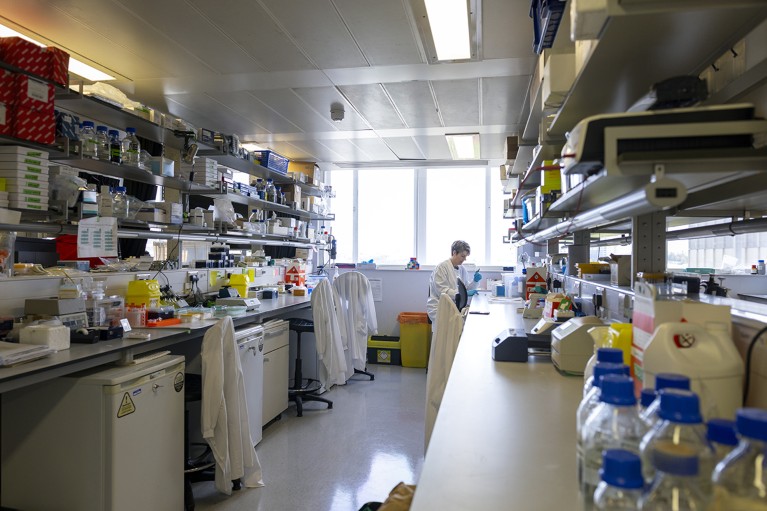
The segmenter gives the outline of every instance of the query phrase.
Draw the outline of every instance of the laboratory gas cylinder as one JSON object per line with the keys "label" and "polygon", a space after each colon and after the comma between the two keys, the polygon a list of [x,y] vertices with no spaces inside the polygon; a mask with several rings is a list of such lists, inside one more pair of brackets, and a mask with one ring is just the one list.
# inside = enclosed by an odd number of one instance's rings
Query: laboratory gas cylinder
{"label": "laboratory gas cylinder", "polygon": [[726,418],[734,418],[736,410],[742,405],[742,390],[744,374],[744,363],[730,336],[728,325],[724,323],[707,323],[705,326],[686,322],[669,322],[658,325],[644,353],[644,375],[643,382],[645,387],[655,387],[655,376],[660,373],[677,373],[689,376],[691,383],[691,390],[699,395],[701,400],[701,411],[706,419],[717,417]]}

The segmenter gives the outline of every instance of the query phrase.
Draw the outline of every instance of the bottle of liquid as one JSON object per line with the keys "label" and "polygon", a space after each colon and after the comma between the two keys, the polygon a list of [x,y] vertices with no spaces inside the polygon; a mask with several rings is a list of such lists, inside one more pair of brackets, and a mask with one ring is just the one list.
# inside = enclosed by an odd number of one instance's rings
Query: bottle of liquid
{"label": "bottle of liquid", "polygon": [[264,189],[264,200],[274,202],[276,202],[276,189],[273,183],[273,179],[267,179]]}
{"label": "bottle of liquid", "polygon": [[[583,395],[585,396],[593,386],[593,369],[595,364],[602,362],[621,364],[623,363],[623,354],[622,350],[615,348],[598,348],[595,355],[589,361],[584,372],[584,388]],[[591,367],[588,366],[590,362]]]}
{"label": "bottle of liquid", "polygon": [[659,451],[670,452],[690,452],[696,457],[700,476],[697,485],[705,497],[710,497],[711,493],[710,477],[716,462],[714,449],[707,439],[705,425],[703,424],[698,395],[690,391],[673,388],[665,388],[659,392],[660,402],[660,422],[643,437],[640,447],[645,481],[649,484],[654,476],[654,459]]}
{"label": "bottle of liquid", "polygon": [[261,217],[260,212],[258,209],[252,209],[249,217],[248,220],[249,223],[254,224],[258,223]]}
{"label": "bottle of liquid", "polygon": [[112,163],[118,164],[122,164],[122,146],[121,142],[119,138],[119,132],[116,130],[108,130],[109,140],[109,158]]}
{"label": "bottle of liquid", "polygon": [[766,271],[765,266],[765,261],[760,259],[757,263],[757,271],[759,275],[765,275]]}
{"label": "bottle of liquid", "polygon": [[576,414],[576,424],[579,435],[583,426],[590,415],[599,404],[601,391],[599,383],[601,377],[609,374],[628,375],[629,368],[620,362],[620,364],[605,362],[599,362],[595,367],[591,387],[588,392],[579,405]]}
{"label": "bottle of liquid", "polygon": [[656,399],[657,395],[655,389],[651,388],[645,388],[640,391],[639,405],[640,419],[642,413]]}
{"label": "bottle of liquid", "polygon": [[140,143],[135,134],[136,132],[135,128],[130,127],[126,128],[127,135],[122,141],[123,164],[138,167],[139,165],[141,148]]}
{"label": "bottle of liquid", "polygon": [[281,187],[277,186],[275,186],[275,197],[274,202],[278,204],[282,204],[282,194]]}
{"label": "bottle of liquid", "polygon": [[91,158],[98,159],[98,144],[97,135],[94,128],[94,123],[91,121],[84,121],[80,136],[82,147],[82,156]]}
{"label": "bottle of liquid", "polygon": [[601,480],[594,494],[594,507],[600,511],[637,511],[644,484],[641,471],[641,462],[638,455],[630,451],[619,449],[608,449],[603,452],[602,468],[600,472]]}
{"label": "bottle of liquid", "polygon": [[667,446],[658,450],[653,457],[653,464],[656,472],[656,476],[647,492],[640,500],[640,510],[645,511],[706,511],[709,501],[701,492],[698,485],[700,473],[698,459],[694,452],[686,448],[678,449],[672,449]]}
{"label": "bottle of liquid", "polygon": [[707,429],[707,438],[714,449],[716,457],[716,462],[722,461],[738,444],[738,439],[736,433],[736,422],[731,420],[718,418],[715,418],[708,421],[706,425]]}
{"label": "bottle of liquid", "polygon": [[586,421],[581,432],[583,454],[582,469],[582,478],[580,482],[581,494],[587,508],[593,500],[594,492],[600,481],[599,472],[602,467],[602,452],[606,449],[624,449],[639,455],[639,444],[646,430],[638,416],[633,381],[629,376],[610,374],[601,377],[600,403]]}
{"label": "bottle of liquid", "polygon": [[750,273],[753,275],[754,275],[758,274],[758,270],[757,265],[751,265],[751,269]]}
{"label": "bottle of liquid", "polygon": [[658,399],[660,391],[667,388],[673,388],[685,390],[690,390],[690,380],[687,376],[671,373],[659,373],[656,377],[655,385],[656,399],[649,405],[648,405],[640,415],[640,417],[650,430],[659,419],[658,414],[660,406],[660,399]]}
{"label": "bottle of liquid", "polygon": [[105,161],[109,161],[110,157],[110,141],[108,135],[108,128],[102,125],[98,125],[96,129],[97,142],[98,146],[98,156],[99,160]]}
{"label": "bottle of liquid", "polygon": [[717,465],[712,477],[714,488],[714,502],[711,508],[714,511],[767,511],[767,496],[764,491],[767,486],[767,471],[765,471],[765,457],[767,453],[767,410],[754,408],[743,408],[736,411],[736,427],[740,440],[738,446],[723,460]]}
{"label": "bottle of liquid", "polygon": [[262,178],[257,178],[256,181],[255,185],[257,194],[259,199],[264,200],[264,194],[265,186],[264,182]]}
{"label": "bottle of liquid", "polygon": [[119,219],[127,219],[129,216],[129,199],[127,195],[126,188],[121,186],[115,187],[112,196],[113,208],[113,216]]}

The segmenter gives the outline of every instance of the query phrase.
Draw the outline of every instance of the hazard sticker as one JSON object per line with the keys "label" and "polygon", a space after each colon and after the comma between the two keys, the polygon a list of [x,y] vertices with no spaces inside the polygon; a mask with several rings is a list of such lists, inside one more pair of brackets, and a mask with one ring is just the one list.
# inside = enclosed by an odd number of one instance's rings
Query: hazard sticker
{"label": "hazard sticker", "polygon": [[117,418],[121,418],[130,414],[135,413],[136,409],[135,405],[130,395],[126,392],[123,397],[122,401],[117,414]]}
{"label": "hazard sticker", "polygon": [[184,387],[184,374],[181,372],[179,372],[175,375],[174,380],[174,388],[176,392],[180,392]]}

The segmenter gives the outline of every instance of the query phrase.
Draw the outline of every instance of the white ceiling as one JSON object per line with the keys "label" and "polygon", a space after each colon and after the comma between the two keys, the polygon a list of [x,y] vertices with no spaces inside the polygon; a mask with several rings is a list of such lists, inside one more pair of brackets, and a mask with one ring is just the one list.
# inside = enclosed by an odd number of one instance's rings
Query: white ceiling
{"label": "white ceiling", "polygon": [[[255,141],[291,158],[329,162],[364,162],[409,159],[450,159],[444,133],[480,132],[482,159],[504,160],[504,137],[519,133],[520,114],[534,64],[529,0],[475,0],[480,36],[477,60],[458,63],[435,63],[425,52],[430,45],[419,36],[421,0],[132,0],[0,0],[0,21],[48,41],[126,78],[116,84],[135,100],[185,119],[197,126],[239,135],[241,141]],[[335,102],[344,104],[345,119],[337,124],[330,120],[330,105]]]}

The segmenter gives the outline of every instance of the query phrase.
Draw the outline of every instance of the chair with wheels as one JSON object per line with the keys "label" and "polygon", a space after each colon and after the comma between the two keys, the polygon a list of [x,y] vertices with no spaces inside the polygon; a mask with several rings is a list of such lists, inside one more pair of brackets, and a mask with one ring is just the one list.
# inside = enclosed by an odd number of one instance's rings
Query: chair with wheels
{"label": "chair with wheels", "polygon": [[300,318],[292,318],[288,320],[290,330],[296,332],[297,337],[295,367],[294,372],[294,380],[288,391],[289,395],[289,400],[296,403],[297,413],[298,418],[303,416],[303,403],[306,401],[313,401],[326,403],[329,409],[333,409],[333,401],[318,395],[321,385],[320,381],[316,379],[303,379],[301,349],[302,351],[302,334],[307,333],[314,333],[314,321]]}

